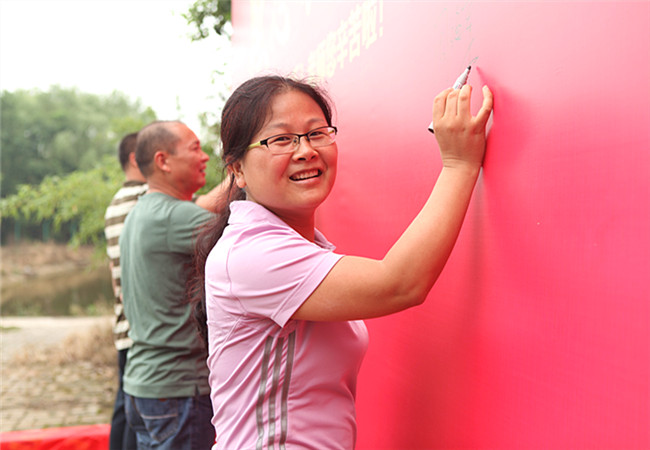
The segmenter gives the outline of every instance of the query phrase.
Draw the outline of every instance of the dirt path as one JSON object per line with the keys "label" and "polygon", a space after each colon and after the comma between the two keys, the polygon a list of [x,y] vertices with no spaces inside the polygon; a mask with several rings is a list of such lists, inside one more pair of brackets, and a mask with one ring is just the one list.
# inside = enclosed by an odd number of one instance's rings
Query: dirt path
{"label": "dirt path", "polygon": [[2,329],[0,347],[2,355],[0,363],[0,432],[54,427],[108,423],[111,416],[117,381],[116,351],[112,344],[111,317],[85,317],[63,318],[35,317],[5,317],[0,319]]}

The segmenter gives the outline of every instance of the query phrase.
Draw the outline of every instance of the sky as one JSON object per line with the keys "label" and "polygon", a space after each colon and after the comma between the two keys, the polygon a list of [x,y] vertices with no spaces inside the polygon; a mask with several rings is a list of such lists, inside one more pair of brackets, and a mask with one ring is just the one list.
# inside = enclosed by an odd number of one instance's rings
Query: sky
{"label": "sky", "polygon": [[190,36],[193,31],[181,14],[187,11],[194,0],[0,0],[0,90],[35,89],[46,91],[53,85],[69,88],[76,87],[82,92],[107,95],[116,90],[123,92],[133,100],[140,99],[142,105],[152,107],[160,119],[182,119],[197,133],[201,133],[197,114],[208,111],[218,115],[220,104],[217,93],[228,85],[227,77],[217,77],[214,70],[222,70],[229,57],[228,48],[214,37],[192,43]]}

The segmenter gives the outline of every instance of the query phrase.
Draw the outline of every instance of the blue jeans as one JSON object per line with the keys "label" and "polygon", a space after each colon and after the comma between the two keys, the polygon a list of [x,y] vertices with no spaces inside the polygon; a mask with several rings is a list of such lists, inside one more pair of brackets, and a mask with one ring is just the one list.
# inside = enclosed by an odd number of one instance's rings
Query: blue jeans
{"label": "blue jeans", "polygon": [[214,428],[211,423],[212,407],[209,395],[161,399],[134,397],[125,393],[125,409],[128,422],[137,435],[137,450],[152,449],[177,450],[203,450],[210,449],[215,441],[215,435]]}
{"label": "blue jeans", "polygon": [[116,395],[113,414],[111,421],[111,425],[109,439],[109,450],[133,450],[137,448],[136,439],[136,434],[128,425],[126,418],[124,404],[125,406],[123,387],[123,376],[128,349],[118,350],[118,389]]}

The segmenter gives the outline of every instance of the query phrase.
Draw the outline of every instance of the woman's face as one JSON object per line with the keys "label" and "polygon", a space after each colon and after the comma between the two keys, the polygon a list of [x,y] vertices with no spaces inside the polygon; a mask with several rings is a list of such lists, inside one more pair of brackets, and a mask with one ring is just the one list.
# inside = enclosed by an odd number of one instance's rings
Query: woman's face
{"label": "woman's face", "polygon": [[[272,154],[266,146],[257,146],[249,149],[243,159],[232,166],[238,187],[245,189],[248,199],[264,206],[289,223],[300,218],[307,217],[312,219],[316,208],[327,198],[335,181],[337,165],[337,148],[336,143],[314,149],[306,138],[302,137],[299,145],[292,153]],[[328,126],[325,116],[316,102],[309,96],[299,91],[291,90],[276,96],[272,103],[272,111],[270,119],[255,137],[253,143],[276,135],[286,133],[304,134],[319,127]]]}

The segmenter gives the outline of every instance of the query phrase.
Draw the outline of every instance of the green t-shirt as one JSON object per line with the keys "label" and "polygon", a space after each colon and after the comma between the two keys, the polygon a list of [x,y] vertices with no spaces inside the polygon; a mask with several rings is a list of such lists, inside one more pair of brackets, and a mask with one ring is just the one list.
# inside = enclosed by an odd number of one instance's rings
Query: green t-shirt
{"label": "green t-shirt", "polygon": [[193,244],[198,228],[215,215],[189,201],[182,201],[161,193],[150,193],[141,197],[127,217],[120,239],[122,288],[125,313],[131,328],[129,334],[133,344],[129,351],[123,380],[124,392],[137,397],[154,398],[185,397],[209,394],[207,354],[192,319],[191,308],[185,297],[185,287],[194,251]]}

